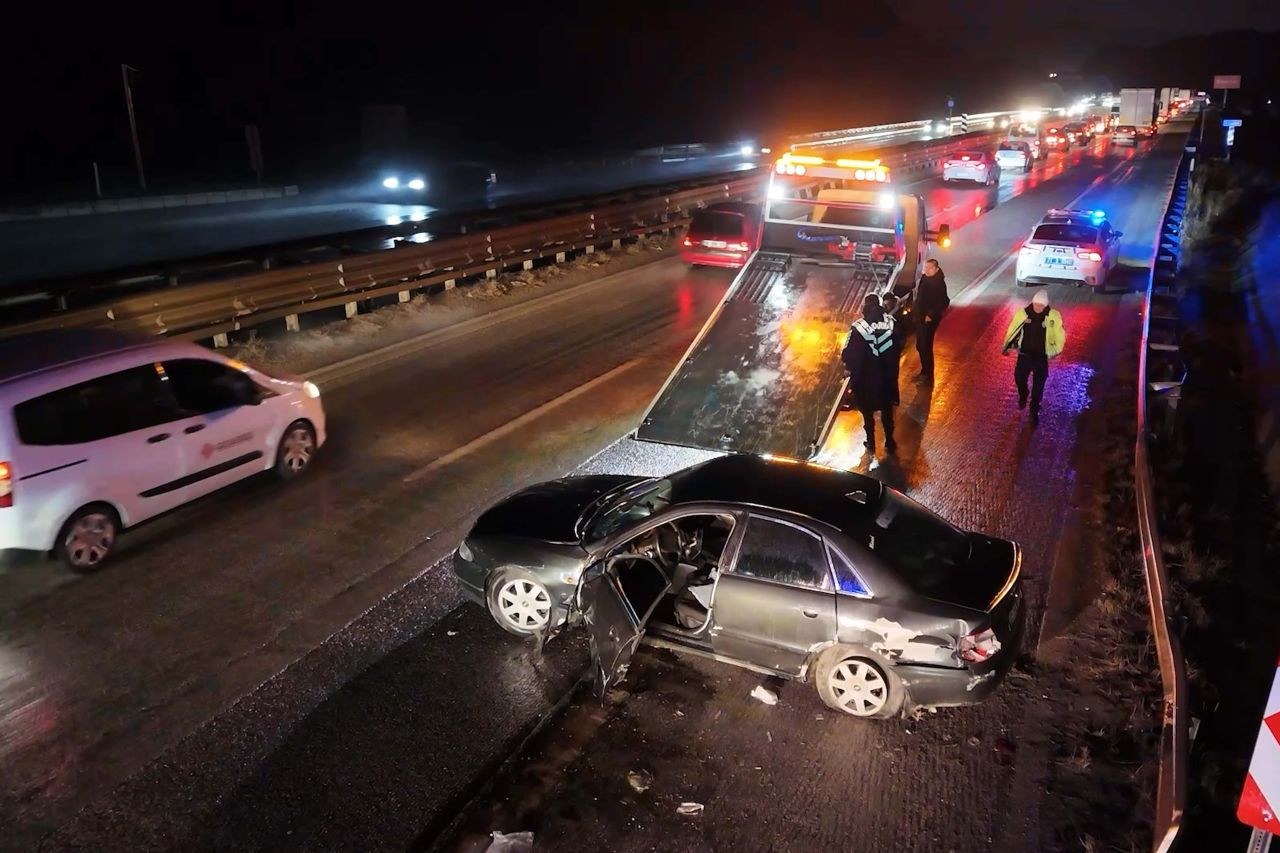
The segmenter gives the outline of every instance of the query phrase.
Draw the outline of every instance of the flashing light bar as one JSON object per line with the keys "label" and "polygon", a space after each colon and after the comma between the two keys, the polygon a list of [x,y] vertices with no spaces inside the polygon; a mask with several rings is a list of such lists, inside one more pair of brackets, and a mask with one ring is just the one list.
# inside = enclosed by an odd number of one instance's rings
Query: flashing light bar
{"label": "flashing light bar", "polygon": [[807,166],[825,166],[851,170],[854,180],[885,183],[889,181],[890,169],[882,165],[879,160],[866,160],[842,158],[832,161],[814,155],[799,155],[787,152],[775,163],[775,171],[779,174],[802,176],[807,172]]}

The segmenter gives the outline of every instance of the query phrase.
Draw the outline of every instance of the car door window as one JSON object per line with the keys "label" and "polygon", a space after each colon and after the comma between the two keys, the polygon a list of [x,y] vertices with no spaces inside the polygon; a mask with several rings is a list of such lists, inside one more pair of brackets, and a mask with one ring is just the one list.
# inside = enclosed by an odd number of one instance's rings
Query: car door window
{"label": "car door window", "polygon": [[828,553],[830,554],[835,577],[836,589],[840,592],[861,597],[871,597],[871,590],[849,560],[836,548],[828,545]]}
{"label": "car door window", "polygon": [[161,381],[155,365],[150,364],[109,374],[28,400],[15,406],[14,415],[20,439],[24,444],[48,446],[85,443],[123,434],[169,422],[181,416],[176,405]]}
{"label": "car door window", "polygon": [[180,359],[164,362],[164,370],[173,394],[181,408],[190,414],[204,414],[245,405],[253,396],[257,386],[245,373],[218,362],[200,359]]}
{"label": "car door window", "polygon": [[832,584],[822,540],[816,535],[799,527],[783,522],[752,516],[748,522],[733,571],[737,575],[816,589],[831,590]]}

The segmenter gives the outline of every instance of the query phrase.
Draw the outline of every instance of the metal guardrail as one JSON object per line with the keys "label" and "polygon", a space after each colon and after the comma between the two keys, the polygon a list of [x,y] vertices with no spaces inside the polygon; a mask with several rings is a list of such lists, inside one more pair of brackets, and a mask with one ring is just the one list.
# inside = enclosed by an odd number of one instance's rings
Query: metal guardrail
{"label": "metal guardrail", "polygon": [[1163,689],[1161,729],[1158,744],[1159,763],[1153,843],[1155,853],[1167,853],[1175,844],[1183,822],[1186,799],[1188,751],[1188,724],[1186,670],[1179,635],[1171,620],[1171,587],[1163,558],[1149,451],[1150,424],[1147,397],[1176,387],[1176,382],[1152,381],[1152,358],[1178,359],[1174,280],[1177,269],[1180,235],[1187,197],[1188,163],[1185,153],[1170,187],[1160,234],[1152,259],[1145,296],[1138,377],[1137,426],[1134,461],[1135,493],[1151,621]]}
{"label": "metal guardrail", "polygon": [[[447,288],[457,281],[515,267],[531,268],[538,259],[551,256],[562,262],[569,253],[644,234],[681,227],[697,209],[715,201],[756,197],[762,192],[763,170],[734,173],[733,179],[709,185],[702,178],[694,187],[640,199],[599,200],[593,208],[432,239],[425,231],[396,231],[398,240],[379,229],[367,236],[395,240],[392,250],[343,255],[333,260],[249,272],[220,280],[120,294],[92,306],[67,310],[0,328],[0,336],[57,328],[106,327],[136,333],[178,336],[226,343],[226,333],[283,318],[290,329],[297,329],[299,314],[343,306],[349,318],[358,313],[360,301],[396,294],[406,302],[412,290],[443,284]],[[977,132],[930,142],[910,143],[868,150],[902,177],[916,177],[937,168],[945,157],[958,150],[988,143],[993,134]]]}

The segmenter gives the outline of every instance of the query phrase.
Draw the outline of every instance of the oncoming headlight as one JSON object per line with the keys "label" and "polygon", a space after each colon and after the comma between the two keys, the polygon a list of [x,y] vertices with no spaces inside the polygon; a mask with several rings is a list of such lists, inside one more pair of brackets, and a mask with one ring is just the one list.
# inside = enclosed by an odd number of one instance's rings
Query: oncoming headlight
{"label": "oncoming headlight", "polygon": [[395,189],[399,187],[400,183],[397,177],[392,176],[385,178],[382,182],[382,187],[389,189]]}
{"label": "oncoming headlight", "polygon": [[410,180],[408,185],[411,190],[420,191],[425,188],[425,181],[421,178],[415,178]]}

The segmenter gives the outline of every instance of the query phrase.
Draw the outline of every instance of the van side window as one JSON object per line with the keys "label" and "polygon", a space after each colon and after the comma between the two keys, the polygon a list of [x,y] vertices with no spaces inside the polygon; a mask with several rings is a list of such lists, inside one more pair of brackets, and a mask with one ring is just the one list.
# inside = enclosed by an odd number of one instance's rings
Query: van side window
{"label": "van side window", "polygon": [[169,422],[180,417],[176,404],[160,380],[155,365],[150,364],[102,376],[19,403],[14,408],[14,415],[20,441],[25,444],[43,446],[80,444],[123,434]]}
{"label": "van side window", "polygon": [[163,362],[164,372],[178,405],[186,412],[192,414],[204,414],[244,405],[257,390],[257,386],[245,373],[215,361],[199,359],[179,359]]}

